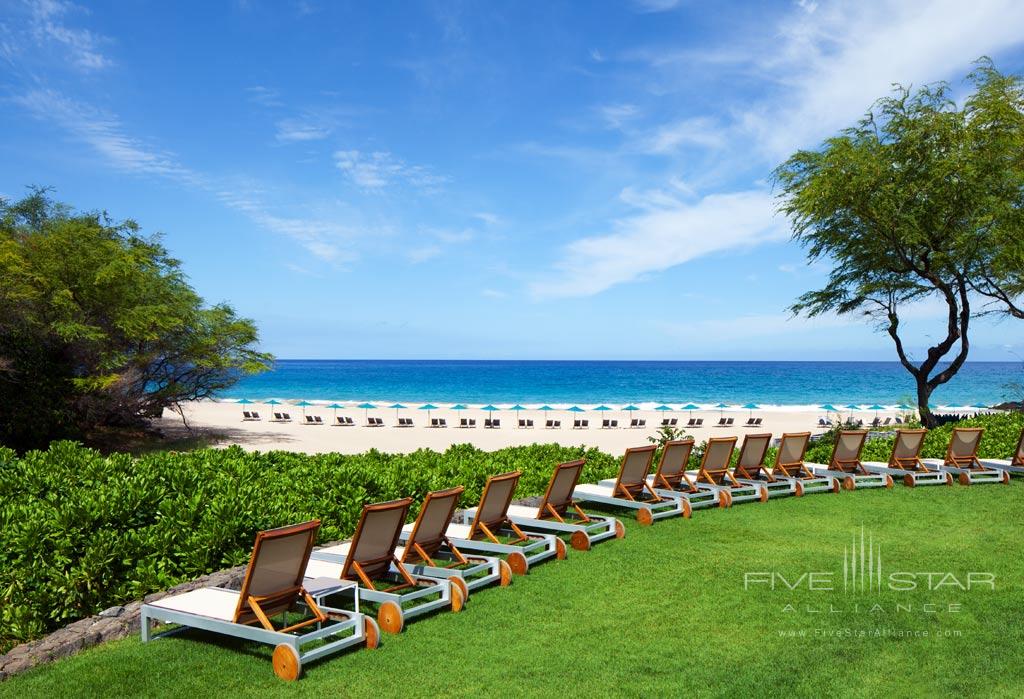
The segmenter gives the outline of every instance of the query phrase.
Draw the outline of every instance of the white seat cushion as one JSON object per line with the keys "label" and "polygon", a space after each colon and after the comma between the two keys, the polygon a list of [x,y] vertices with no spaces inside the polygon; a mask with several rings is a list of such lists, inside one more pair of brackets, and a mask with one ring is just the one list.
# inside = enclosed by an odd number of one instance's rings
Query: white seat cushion
{"label": "white seat cushion", "polygon": [[509,516],[536,519],[538,512],[538,508],[519,505],[509,505],[508,512]]}
{"label": "white seat cushion", "polygon": [[303,576],[307,578],[315,578],[324,577],[340,579],[343,567],[342,563],[330,561],[326,561],[310,558]]}
{"label": "white seat cushion", "polygon": [[236,591],[227,590],[219,588],[201,588],[184,593],[163,598],[150,604],[150,606],[202,616],[225,621],[233,621],[237,607],[240,593]]}
{"label": "white seat cushion", "polygon": [[315,551],[317,553],[325,553],[334,555],[347,556],[351,546],[351,541],[346,541],[333,546],[322,548]]}
{"label": "white seat cushion", "polygon": [[469,538],[471,528],[469,525],[454,523],[450,523],[446,531],[447,536],[454,538],[467,539]]}
{"label": "white seat cushion", "polygon": [[583,493],[605,497],[613,497],[614,488],[595,484],[583,484],[581,485],[577,485],[574,492],[579,493]]}

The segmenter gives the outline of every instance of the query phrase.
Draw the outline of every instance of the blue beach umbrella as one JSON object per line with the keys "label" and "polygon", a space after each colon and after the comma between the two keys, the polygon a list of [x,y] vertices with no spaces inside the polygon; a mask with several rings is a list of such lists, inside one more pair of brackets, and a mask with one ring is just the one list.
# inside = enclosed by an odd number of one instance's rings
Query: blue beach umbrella
{"label": "blue beach umbrella", "polygon": [[748,417],[752,417],[752,411],[755,409],[759,409],[759,405],[755,403],[748,403],[741,407],[744,409],[748,409],[749,412]]}
{"label": "blue beach umbrella", "polygon": [[611,408],[605,405],[600,405],[592,409],[594,411],[607,411],[612,410]]}
{"label": "blue beach umbrella", "polygon": [[828,412],[838,412],[837,408],[831,404],[825,404],[818,406],[819,409]]}
{"label": "blue beach umbrella", "polygon": [[878,411],[885,410],[885,407],[877,404],[873,404],[866,409],[867,410],[875,411],[875,417],[878,418]]}
{"label": "blue beach umbrella", "polygon": [[726,404],[720,402],[720,403],[715,406],[720,412],[720,417],[722,416],[724,409],[726,409],[730,407]]}
{"label": "blue beach umbrella", "polygon": [[314,405],[310,401],[303,400],[294,404],[299,407],[302,407],[303,411],[304,417],[306,413],[306,407]]}
{"label": "blue beach umbrella", "polygon": [[621,410],[631,413],[640,409],[636,406],[632,404],[631,404],[623,407]]}
{"label": "blue beach umbrella", "polygon": [[579,407],[574,405],[567,409],[570,412],[578,413],[580,412],[584,412],[584,410],[583,409]]}
{"label": "blue beach umbrella", "polygon": [[428,403],[428,404],[421,405],[418,409],[427,411],[427,420],[430,421],[430,411],[438,409],[438,407],[432,404]]}
{"label": "blue beach umbrella", "polygon": [[265,402],[265,404],[269,406],[274,406],[279,405],[282,403],[281,402],[275,399],[271,399]]}
{"label": "blue beach umbrella", "polygon": [[253,403],[254,402],[250,400],[245,398],[243,398],[236,401],[236,403],[240,405],[248,405]]}
{"label": "blue beach umbrella", "polygon": [[360,409],[364,409],[364,419],[368,417],[368,409],[376,409],[377,406],[371,403],[363,403],[355,407]]}
{"label": "blue beach umbrella", "polygon": [[680,409],[690,411],[696,410],[698,410],[701,408],[699,406],[692,403],[688,403]]}
{"label": "blue beach umbrella", "polygon": [[904,403],[900,403],[902,404],[896,405],[897,409],[902,410],[912,410],[913,406],[908,405]]}
{"label": "blue beach umbrella", "polygon": [[389,406],[387,406],[391,409],[395,409],[396,411],[396,420],[398,417],[398,411],[402,409],[406,409],[406,406],[403,405],[399,403],[395,403]]}
{"label": "blue beach umbrella", "polygon": [[491,404],[487,405],[482,407],[481,410],[489,412],[490,412],[501,410],[495,406]]}
{"label": "blue beach umbrella", "polygon": [[673,410],[670,406],[664,405],[660,405],[655,408],[656,411],[671,411]]}
{"label": "blue beach umbrella", "polygon": [[517,404],[509,408],[508,410],[516,412],[516,418],[518,422],[519,416],[519,412],[526,409],[525,407],[517,403]]}
{"label": "blue beach umbrella", "polygon": [[460,411],[463,410],[468,409],[466,405],[462,404],[457,404],[453,406],[452,405],[452,409],[456,411]]}
{"label": "blue beach umbrella", "polygon": [[546,411],[551,411],[555,409],[550,406],[546,405],[542,405],[538,410],[548,412]]}
{"label": "blue beach umbrella", "polygon": [[325,407],[334,411],[334,417],[336,422],[337,416],[337,410],[343,408],[344,406],[337,403],[333,403]]}

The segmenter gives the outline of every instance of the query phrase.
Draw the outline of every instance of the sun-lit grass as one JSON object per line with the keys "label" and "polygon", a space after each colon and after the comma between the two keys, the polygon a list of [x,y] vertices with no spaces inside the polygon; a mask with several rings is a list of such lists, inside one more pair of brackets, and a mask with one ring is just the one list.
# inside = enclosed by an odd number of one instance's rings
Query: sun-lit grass
{"label": "sun-lit grass", "polygon": [[[443,613],[409,623],[400,637],[387,636],[377,651],[358,650],[308,666],[301,681],[286,685],[272,674],[269,649],[193,632],[143,645],[135,638],[100,647],[0,684],[1,696],[228,695],[348,696],[519,695],[574,696],[711,694],[825,696],[1024,695],[1024,665],[1020,662],[1024,519],[1024,488],[1018,480],[1013,485],[880,490],[780,500],[696,513],[691,521],[666,520],[644,529],[629,521],[627,539],[599,544],[589,553],[570,552],[569,561],[544,563],[506,589],[478,590],[461,614]],[[884,575],[894,571],[952,573],[962,582],[970,571],[995,574],[996,589],[850,593],[841,591],[844,549],[863,528],[881,550]],[[791,581],[810,571],[838,573],[837,591],[744,590],[744,572],[777,571]]]}

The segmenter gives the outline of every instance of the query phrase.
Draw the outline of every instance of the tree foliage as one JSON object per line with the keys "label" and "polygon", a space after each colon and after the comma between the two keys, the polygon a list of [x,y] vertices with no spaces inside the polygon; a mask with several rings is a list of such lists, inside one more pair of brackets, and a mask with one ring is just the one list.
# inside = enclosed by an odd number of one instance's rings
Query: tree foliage
{"label": "tree foliage", "polygon": [[76,213],[49,198],[45,190],[36,190],[19,202],[0,201],[0,442],[20,448],[43,444],[53,437],[79,434],[100,425],[132,425],[182,401],[207,397],[237,381],[242,375],[266,369],[271,358],[255,349],[258,338],[254,322],[237,316],[227,304],[207,306],[190,286],[179,264],[155,238],[142,235],[134,221],[113,222],[103,213]]}
{"label": "tree foliage", "polygon": [[[791,310],[811,316],[828,313],[863,314],[891,336],[900,360],[916,381],[918,406],[926,425],[931,421],[927,402],[934,389],[952,378],[968,357],[970,320],[980,313],[995,312],[1022,317],[1019,300],[1024,290],[1024,86],[1019,77],[1001,75],[987,58],[967,77],[974,90],[959,107],[945,82],[912,90],[898,86],[893,95],[879,100],[858,124],[827,140],[820,149],[798,151],[777,169],[774,177],[780,189],[780,210],[791,218],[795,239],[806,247],[809,261],[825,260],[833,264],[826,286],[800,296]],[[945,333],[917,359],[906,345],[900,327],[909,305],[935,298],[945,305]]]}

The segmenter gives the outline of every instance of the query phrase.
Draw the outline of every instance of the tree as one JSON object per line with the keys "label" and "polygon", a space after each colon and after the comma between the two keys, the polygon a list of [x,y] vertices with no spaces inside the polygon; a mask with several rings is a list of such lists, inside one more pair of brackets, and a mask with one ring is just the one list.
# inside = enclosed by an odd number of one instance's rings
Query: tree
{"label": "tree", "polygon": [[38,189],[14,204],[0,199],[0,442],[18,448],[37,447],[56,437],[81,435],[94,427],[136,425],[170,407],[179,409],[182,401],[208,397],[233,384],[244,375],[265,370],[273,357],[255,350],[259,335],[252,321],[241,318],[227,305],[206,306],[188,283],[178,261],[170,257],[157,238],[143,236],[134,221],[112,223],[104,213],[75,214],[69,207],[52,201],[45,190]]}
{"label": "tree", "polygon": [[[1023,286],[1021,277],[1024,164],[1021,79],[1001,74],[985,58],[968,78],[975,89],[960,108],[954,101],[945,82],[913,90],[897,86],[892,96],[880,99],[857,125],[826,141],[820,149],[798,151],[775,170],[774,179],[780,189],[780,210],[791,219],[794,238],[806,248],[809,261],[826,260],[833,264],[826,286],[801,295],[791,308],[794,313],[815,316],[827,313],[863,315],[891,337],[901,363],[914,378],[920,415],[927,426],[934,423],[927,403],[934,389],[954,377],[969,355],[969,322],[979,313],[994,310],[1015,316]],[[909,305],[938,298],[945,306],[944,335],[919,359],[913,358],[900,331]],[[980,298],[986,305],[974,310],[971,303]]]}

